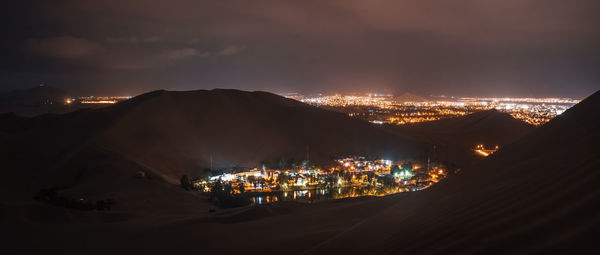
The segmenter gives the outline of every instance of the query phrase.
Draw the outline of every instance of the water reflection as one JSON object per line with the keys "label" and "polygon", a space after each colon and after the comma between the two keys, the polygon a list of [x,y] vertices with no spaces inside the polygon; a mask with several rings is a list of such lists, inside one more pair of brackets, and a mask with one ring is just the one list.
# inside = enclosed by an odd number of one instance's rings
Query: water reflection
{"label": "water reflection", "polygon": [[378,187],[356,186],[354,187],[338,187],[324,188],[300,190],[282,191],[263,194],[255,194],[250,197],[253,204],[266,204],[281,201],[294,201],[311,203],[321,201],[335,199],[339,199],[351,197],[372,196],[383,196],[401,192],[410,191],[403,187]]}

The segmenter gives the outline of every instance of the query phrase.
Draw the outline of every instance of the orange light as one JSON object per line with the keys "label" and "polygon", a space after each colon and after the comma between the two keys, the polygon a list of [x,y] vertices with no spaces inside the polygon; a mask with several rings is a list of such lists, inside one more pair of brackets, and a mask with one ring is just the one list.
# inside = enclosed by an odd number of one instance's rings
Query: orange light
{"label": "orange light", "polygon": [[490,154],[481,150],[476,150],[477,153],[485,157],[489,156]]}

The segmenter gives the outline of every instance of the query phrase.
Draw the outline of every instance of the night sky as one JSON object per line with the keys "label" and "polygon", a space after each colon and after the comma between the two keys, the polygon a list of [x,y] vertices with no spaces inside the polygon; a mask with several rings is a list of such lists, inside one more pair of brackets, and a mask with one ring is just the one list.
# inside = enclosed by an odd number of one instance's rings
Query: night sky
{"label": "night sky", "polygon": [[225,88],[307,93],[356,92],[414,93],[423,95],[438,94],[473,96],[554,96],[583,97],[600,88],[600,28],[600,0],[464,0],[456,1],[440,0],[422,1],[384,0],[222,1],[174,0],[161,2],[141,0],[50,1],[46,0],[4,4],[1,11],[2,30],[0,76],[0,91],[32,87],[42,83],[80,93],[113,94],[135,94],[159,88],[174,90]]}

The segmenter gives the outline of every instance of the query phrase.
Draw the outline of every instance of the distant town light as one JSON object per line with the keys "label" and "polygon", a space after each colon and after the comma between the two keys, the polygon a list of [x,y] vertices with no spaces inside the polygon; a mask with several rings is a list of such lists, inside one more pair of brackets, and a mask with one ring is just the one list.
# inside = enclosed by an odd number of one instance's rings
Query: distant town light
{"label": "distant town light", "polygon": [[362,118],[376,124],[389,124],[402,125],[460,116],[483,110],[495,109],[508,113],[513,117],[533,125],[542,125],[580,101],[576,99],[562,98],[489,98],[467,97],[443,97],[439,95],[437,99],[425,100],[416,100],[419,102],[397,101],[394,96],[375,93],[371,93],[363,96],[349,96],[339,95],[308,97],[296,94],[295,98],[303,102],[317,106],[332,107],[353,117]]}

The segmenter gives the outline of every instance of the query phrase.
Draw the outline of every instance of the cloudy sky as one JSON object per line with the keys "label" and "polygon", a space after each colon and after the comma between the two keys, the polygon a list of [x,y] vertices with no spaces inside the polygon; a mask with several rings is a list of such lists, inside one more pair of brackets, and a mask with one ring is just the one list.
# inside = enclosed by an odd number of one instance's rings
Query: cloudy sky
{"label": "cloudy sky", "polygon": [[134,94],[160,88],[176,90],[224,88],[310,93],[325,92],[370,92],[465,95],[530,96],[561,96],[582,97],[600,89],[600,28],[599,1],[595,0],[376,0],[228,1],[172,0],[168,1],[130,0],[22,1],[4,6],[1,19],[4,36],[2,40],[0,72],[0,91],[30,87],[43,83],[81,93],[109,94],[114,93]]}

